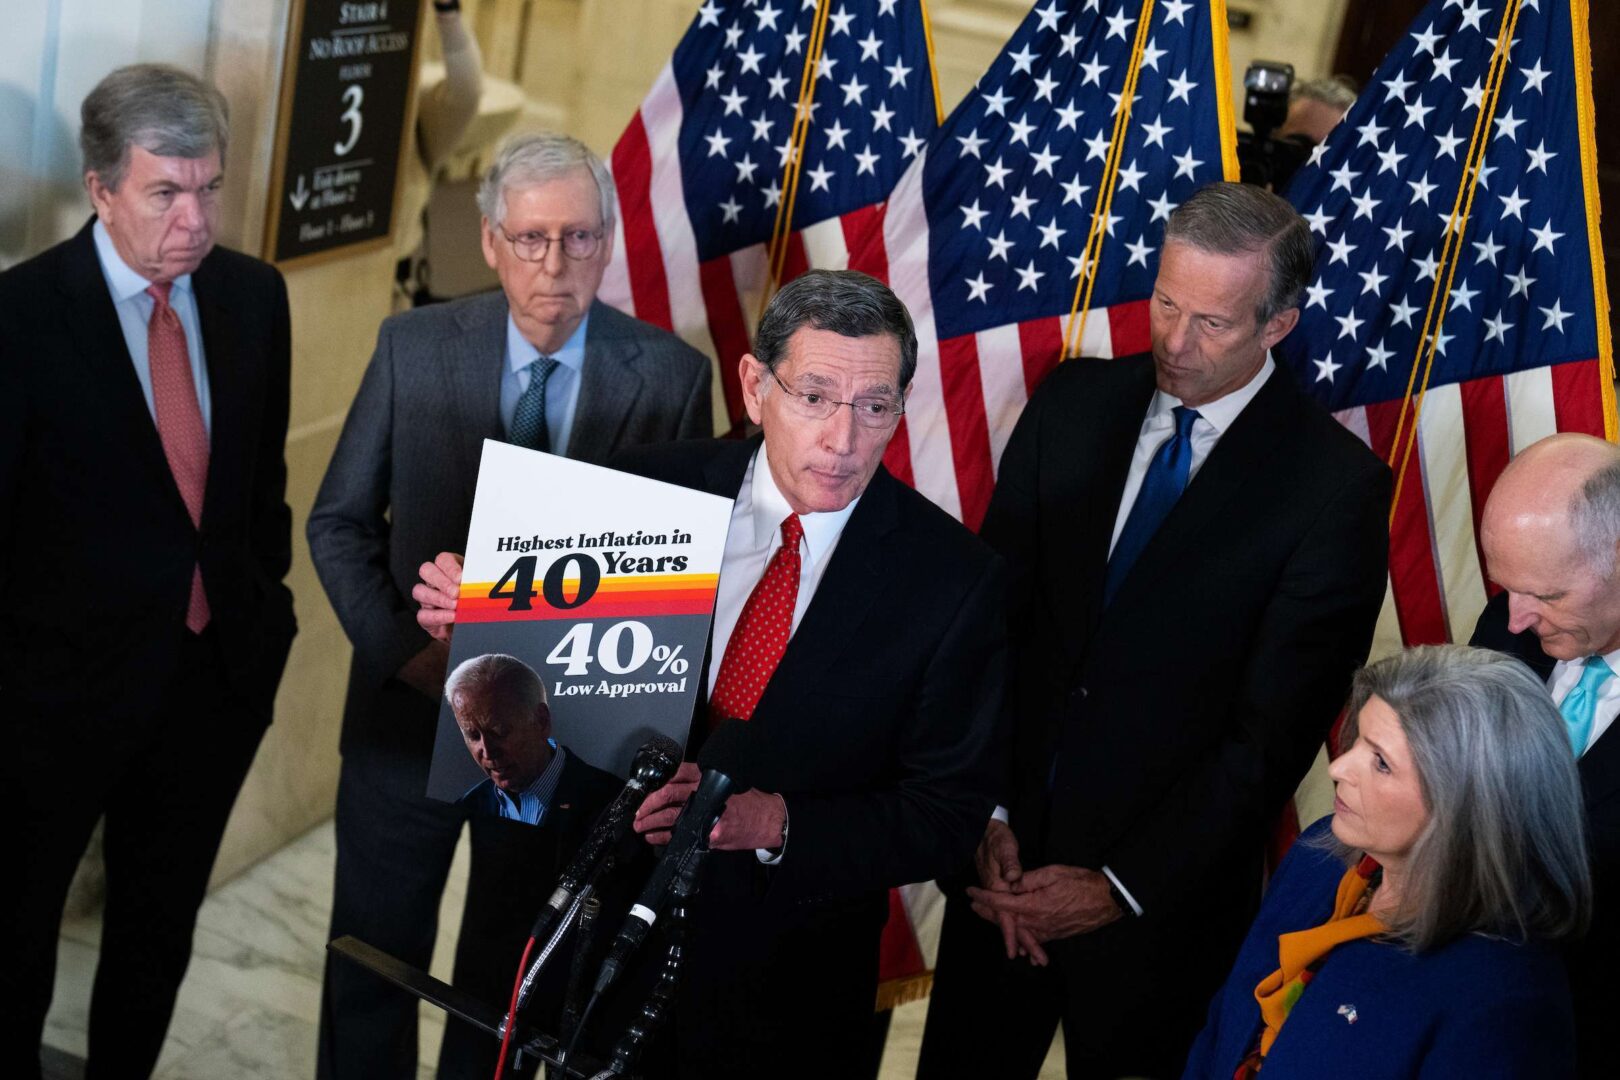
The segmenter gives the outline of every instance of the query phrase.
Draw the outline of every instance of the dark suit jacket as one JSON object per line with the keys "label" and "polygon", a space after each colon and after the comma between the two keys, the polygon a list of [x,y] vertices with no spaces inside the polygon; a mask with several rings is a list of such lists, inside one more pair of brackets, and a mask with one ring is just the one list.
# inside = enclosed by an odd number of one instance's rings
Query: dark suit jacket
{"label": "dark suit jacket", "polygon": [[5,567],[0,578],[21,615],[0,625],[0,688],[15,699],[43,708],[90,706],[113,713],[153,702],[177,659],[194,566],[199,563],[231,688],[267,722],[295,626],[290,592],[282,583],[290,562],[290,513],[284,498],[289,386],[288,298],[279,272],[263,262],[217,246],[192,275],[213,405],[210,458],[200,530],[194,527],[169,468],[154,422],[145,402],[87,224],[75,237],[0,275],[0,532]]}
{"label": "dark suit jacket", "polygon": [[[505,438],[498,406],[509,312],[505,296],[498,291],[402,313],[386,319],[308,521],[307,536],[320,580],[354,648],[342,743],[346,754],[362,740],[418,756],[430,754],[437,705],[391,677],[430,640],[414,621],[417,606],[410,596],[421,562],[465,546],[483,440]],[[567,456],[599,465],[625,446],[712,435],[709,361],[673,335],[596,302],[591,309],[580,393]]]}
{"label": "dark suit jacket", "polygon": [[[1366,938],[1333,949],[1296,1002],[1260,1073],[1275,1080],[1402,1080],[1407,1078],[1574,1077],[1570,993],[1556,953],[1545,947],[1468,934],[1416,956],[1398,946]],[[1255,985],[1278,968],[1278,935],[1323,925],[1330,915],[1345,865],[1310,842],[1330,831],[1330,817],[1309,828],[1281,865],[1226,983],[1210,1004],[1207,1024],[1190,1054],[1183,1080],[1228,1080],[1256,1043],[1262,1024],[1254,994]]]}
{"label": "dark suit jacket", "polygon": [[[791,831],[781,863],[763,867],[752,852],[716,853],[703,887],[699,941],[726,958],[711,975],[734,979],[739,991],[717,1001],[714,1038],[771,1024],[772,1001],[748,999],[747,964],[794,964],[793,979],[857,998],[857,1012],[872,1009],[878,943],[889,887],[938,877],[970,856],[993,804],[989,749],[1002,692],[1004,572],[999,559],[958,523],[880,468],[857,504],[798,628],[748,722],[719,754],[701,753],[699,761],[731,774],[739,791],[750,787],[784,794]],[[758,437],[746,442],[702,442],[641,449],[614,460],[624,470],[731,498],[737,495]],[[705,959],[695,944],[693,983],[702,983]],[[694,731],[703,731],[706,707],[700,702]],[[856,967],[829,971],[853,955]],[[830,1044],[843,1033],[826,1032]]]}
{"label": "dark suit jacket", "polygon": [[[1147,913],[1104,928],[1104,937],[1167,945],[1178,955],[1176,986],[1214,986],[1257,906],[1266,831],[1304,776],[1345,698],[1351,673],[1366,655],[1385,588],[1389,470],[1297,388],[1287,370],[1278,367],[1224,434],[1104,610],[1101,601],[1109,544],[1131,459],[1155,386],[1151,357],[1076,361],[1058,367],[1034,393],[1008,444],[981,534],[1006,557],[1010,571],[1012,762],[1004,793],[1026,866],[1051,863],[1112,870]],[[1098,934],[1069,940],[1086,948]]]}
{"label": "dark suit jacket", "polygon": [[[1609,1027],[1620,1006],[1620,986],[1615,969],[1620,963],[1620,919],[1605,906],[1620,901],[1620,728],[1613,725],[1579,758],[1578,767],[1586,807],[1596,906],[1593,923],[1585,941],[1568,950],[1570,978],[1575,1000],[1580,1076],[1597,1078],[1620,1076],[1620,1049]],[[1545,681],[1550,677],[1556,661],[1543,652],[1534,631],[1512,634],[1508,629],[1508,596],[1504,591],[1492,599],[1481,615],[1469,644],[1494,649],[1520,659]]]}

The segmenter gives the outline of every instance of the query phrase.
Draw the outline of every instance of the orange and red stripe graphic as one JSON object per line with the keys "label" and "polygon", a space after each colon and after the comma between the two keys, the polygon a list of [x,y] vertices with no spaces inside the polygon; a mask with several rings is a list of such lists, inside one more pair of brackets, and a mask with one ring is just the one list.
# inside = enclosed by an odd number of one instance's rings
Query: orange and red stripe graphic
{"label": "orange and red stripe graphic", "polygon": [[[640,575],[632,577],[604,577],[590,601],[577,607],[562,609],[550,607],[536,591],[530,610],[511,610],[511,598],[491,599],[490,594],[495,588],[494,582],[462,582],[458,599],[457,622],[475,623],[561,619],[576,620],[711,614],[714,603],[719,574],[702,574]],[[577,596],[578,578],[566,578],[564,582],[564,596]]]}

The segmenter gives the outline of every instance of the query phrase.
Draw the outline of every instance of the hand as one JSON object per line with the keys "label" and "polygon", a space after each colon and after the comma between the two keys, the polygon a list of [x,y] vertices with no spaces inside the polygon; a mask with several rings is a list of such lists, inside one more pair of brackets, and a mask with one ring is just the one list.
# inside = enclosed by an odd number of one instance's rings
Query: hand
{"label": "hand", "polygon": [[988,919],[1006,912],[1016,917],[1020,931],[1027,931],[1030,939],[1029,959],[1039,967],[1048,964],[1048,958],[1041,944],[1056,939],[1093,931],[1119,918],[1124,914],[1110,896],[1108,879],[1099,872],[1075,867],[1052,865],[1024,873],[1010,893],[970,887],[968,893],[975,912]]}
{"label": "hand", "polygon": [[709,847],[713,850],[738,850],[777,849],[782,843],[783,824],[786,819],[785,801],[780,795],[750,789],[732,795],[727,802],[724,812],[709,834]]}
{"label": "hand", "polygon": [[426,696],[435,700],[442,696],[448,665],[449,647],[446,641],[435,640],[408,660],[395,675],[397,679]]}
{"label": "hand", "polygon": [[700,771],[695,762],[682,762],[674,775],[663,786],[649,794],[638,809],[632,825],[635,831],[642,834],[653,845],[667,844],[670,838],[670,829],[699,783]]}
{"label": "hand", "polygon": [[417,614],[418,624],[437,641],[448,644],[452,637],[456,606],[462,577],[463,558],[460,554],[442,551],[433,562],[423,563],[419,569],[421,581],[412,588],[412,596],[421,606]]}
{"label": "hand", "polygon": [[[1013,885],[1023,875],[1018,855],[1019,845],[1015,834],[1005,822],[992,817],[975,853],[975,863],[982,887],[989,891],[1010,893]],[[995,923],[1001,931],[1008,958],[1028,954],[1028,947],[1020,943],[1016,916],[1009,912],[990,912],[975,905],[975,909],[982,916]]]}

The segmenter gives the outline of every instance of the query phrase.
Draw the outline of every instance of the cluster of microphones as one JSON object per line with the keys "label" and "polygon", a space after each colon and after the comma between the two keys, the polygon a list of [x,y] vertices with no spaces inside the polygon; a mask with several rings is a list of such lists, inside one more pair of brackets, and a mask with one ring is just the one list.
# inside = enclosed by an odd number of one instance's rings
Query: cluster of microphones
{"label": "cluster of microphones", "polygon": [[[536,919],[531,935],[538,951],[523,973],[512,1013],[505,1018],[509,1027],[527,1002],[541,970],[578,920],[581,909],[603,877],[632,854],[641,840],[632,830],[636,813],[644,800],[673,776],[681,760],[681,747],[670,739],[655,735],[642,745],[633,759],[630,778],[615,799],[601,812]],[[635,902],[631,905],[596,974],[573,1041],[577,1040],[597,1003],[622,976],[684,876],[689,880],[706,851],[708,836],[724,810],[734,782],[722,768],[708,767],[671,828],[670,838]],[[705,760],[726,760],[728,747],[741,736],[744,725],[730,722],[715,729],[705,748]]]}

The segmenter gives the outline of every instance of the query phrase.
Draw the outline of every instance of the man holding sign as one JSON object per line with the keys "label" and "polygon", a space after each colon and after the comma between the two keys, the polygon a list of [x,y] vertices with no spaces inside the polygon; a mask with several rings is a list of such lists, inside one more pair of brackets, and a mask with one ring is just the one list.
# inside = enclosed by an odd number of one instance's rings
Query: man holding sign
{"label": "man holding sign", "polygon": [[[316,570],[355,651],[342,732],[332,936],[350,934],[423,969],[431,957],[441,896],[467,809],[429,799],[425,792],[448,651],[416,628],[406,595],[421,561],[467,536],[482,441],[488,438],[598,464],[629,445],[712,434],[709,361],[674,336],[595,302],[611,252],[615,209],[613,183],[602,163],[582,144],[565,136],[541,134],[510,140],[497,155],[480,189],[483,252],[501,280],[502,290],[401,313],[385,322],[310,517],[307,533]],[[453,981],[470,991],[498,995],[510,984],[508,960],[484,962],[514,938],[521,945],[528,923],[542,902],[540,872],[529,873],[533,895],[492,887],[514,868],[550,866],[557,830],[483,818],[474,823],[471,881]],[[321,1076],[413,1075],[416,1067],[416,1002],[363,970],[329,964],[323,992],[320,1063]],[[440,1075],[489,1075],[494,1055],[481,1033],[452,1020],[440,1059]],[[498,912],[476,910],[485,897]]]}
{"label": "man holding sign", "polygon": [[[673,1061],[655,1062],[649,1076],[845,1075],[864,1067],[888,888],[944,874],[969,856],[992,806],[989,762],[1004,673],[1003,566],[970,532],[882,469],[882,456],[903,412],[918,347],[909,316],[889,288],[858,272],[811,271],[782,288],[761,318],[753,354],[739,361],[745,405],[763,434],[750,441],[687,443],[623,454],[613,464],[630,472],[735,499],[719,582],[712,643],[693,729],[695,744],[717,725],[742,723],[710,765],[733,778],[735,791],[710,835],[711,848],[666,1050]],[[422,567],[419,622],[432,634],[448,638],[461,577],[455,555]],[[700,766],[691,762],[643,804],[635,828],[660,844],[698,783]]]}

